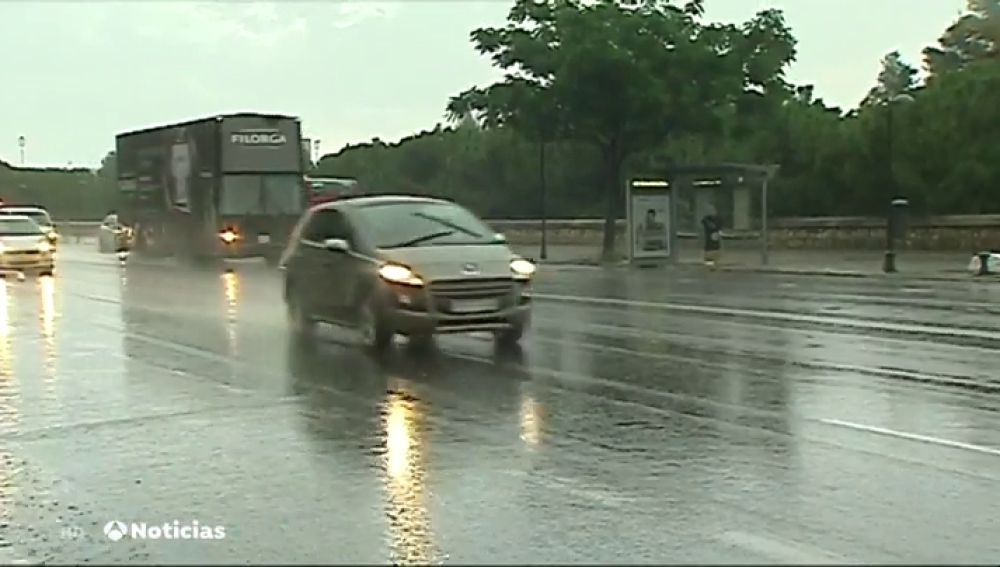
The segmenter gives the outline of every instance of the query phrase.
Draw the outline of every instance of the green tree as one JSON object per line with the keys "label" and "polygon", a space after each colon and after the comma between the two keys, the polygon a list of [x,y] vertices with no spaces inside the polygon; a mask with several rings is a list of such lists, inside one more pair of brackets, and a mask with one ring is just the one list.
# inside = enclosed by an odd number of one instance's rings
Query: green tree
{"label": "green tree", "polygon": [[973,62],[987,60],[1000,61],[1000,0],[968,0],[966,13],[950,26],[946,30],[939,40],[938,45],[927,47],[924,51],[925,61],[929,71],[934,76],[963,69]]}
{"label": "green tree", "polygon": [[702,23],[702,1],[694,0],[679,8],[664,0],[582,2],[574,0],[516,0],[504,27],[476,29],[471,36],[476,49],[508,74],[505,82],[485,90],[494,106],[487,116],[518,115],[517,107],[537,98],[498,96],[497,92],[517,92],[517,84],[534,89],[560,109],[560,117],[568,137],[594,144],[602,157],[605,231],[603,245],[605,258],[613,255],[615,242],[614,223],[623,210],[623,165],[627,159],[674,134],[706,131],[719,127],[716,110],[751,87],[764,90],[781,81],[783,71],[795,56],[794,41],[779,11],[765,11],[741,27]]}
{"label": "green tree", "polygon": [[904,61],[899,51],[892,51],[881,60],[881,69],[875,84],[861,103],[862,106],[868,106],[885,104],[899,95],[912,93],[917,85],[917,69]]}

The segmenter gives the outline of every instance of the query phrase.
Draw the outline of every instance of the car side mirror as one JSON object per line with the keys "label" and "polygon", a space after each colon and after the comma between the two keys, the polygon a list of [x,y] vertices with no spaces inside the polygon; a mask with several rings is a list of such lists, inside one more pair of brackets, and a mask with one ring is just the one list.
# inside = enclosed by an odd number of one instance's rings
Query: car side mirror
{"label": "car side mirror", "polygon": [[347,241],[343,239],[335,238],[329,238],[324,241],[324,247],[330,251],[339,252],[345,252],[349,251],[350,247]]}

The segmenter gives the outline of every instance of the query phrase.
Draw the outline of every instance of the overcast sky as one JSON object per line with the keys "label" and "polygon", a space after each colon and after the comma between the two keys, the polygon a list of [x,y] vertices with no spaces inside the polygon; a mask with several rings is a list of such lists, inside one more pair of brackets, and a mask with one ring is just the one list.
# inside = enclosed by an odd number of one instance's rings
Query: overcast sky
{"label": "overcast sky", "polygon": [[[282,112],[301,116],[306,136],[321,139],[323,154],[377,136],[390,141],[440,122],[447,98],[474,84],[486,84],[498,75],[472,48],[467,35],[473,28],[502,23],[510,4],[507,0],[469,1],[452,0],[379,3],[367,0],[284,2],[85,1],[0,1],[0,48],[3,76],[0,89],[0,159],[19,163],[17,136],[26,136],[26,165],[96,165],[113,146],[115,132],[230,111]],[[798,61],[790,72],[793,82],[816,84],[818,96],[843,108],[855,106],[874,82],[882,55],[898,48],[909,61],[919,65],[921,49],[935,40],[966,4],[960,0],[707,0],[708,16],[714,20],[745,20],[762,7],[782,7],[800,43]]]}

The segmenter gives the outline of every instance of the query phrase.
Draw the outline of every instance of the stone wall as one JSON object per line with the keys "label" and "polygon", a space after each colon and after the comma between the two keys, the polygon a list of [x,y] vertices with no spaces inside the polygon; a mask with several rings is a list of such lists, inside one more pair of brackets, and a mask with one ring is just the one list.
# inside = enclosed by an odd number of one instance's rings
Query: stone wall
{"label": "stone wall", "polygon": [[[769,242],[772,249],[818,249],[879,250],[885,247],[886,224],[884,219],[859,217],[775,218],[769,224]],[[1000,215],[962,215],[909,219],[904,249],[918,250],[974,252],[984,250],[1000,250]],[[603,220],[551,220],[547,222],[548,243],[554,245],[600,245],[603,232]],[[510,242],[516,244],[537,244],[540,240],[540,222],[532,220],[497,220],[489,222],[497,231],[505,234]],[[724,232],[724,239],[733,246],[758,240],[759,233],[754,231]],[[620,243],[624,235],[625,221],[618,221],[617,226]],[[682,240],[697,240],[698,234],[680,234]]]}

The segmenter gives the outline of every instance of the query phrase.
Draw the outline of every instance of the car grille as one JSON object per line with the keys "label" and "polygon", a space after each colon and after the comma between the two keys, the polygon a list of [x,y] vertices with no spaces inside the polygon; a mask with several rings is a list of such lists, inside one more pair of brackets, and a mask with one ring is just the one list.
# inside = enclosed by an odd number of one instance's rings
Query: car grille
{"label": "car grille", "polygon": [[511,306],[515,284],[514,280],[499,278],[497,279],[462,280],[439,280],[431,282],[428,286],[429,296],[433,303],[435,310],[448,313],[461,313],[456,307],[461,302],[494,299],[498,300],[498,307],[502,309]]}
{"label": "car grille", "polygon": [[467,299],[496,297],[509,294],[513,288],[515,282],[511,279],[504,279],[461,280],[438,280],[430,283],[429,288],[431,295],[436,298],[444,298]]}

